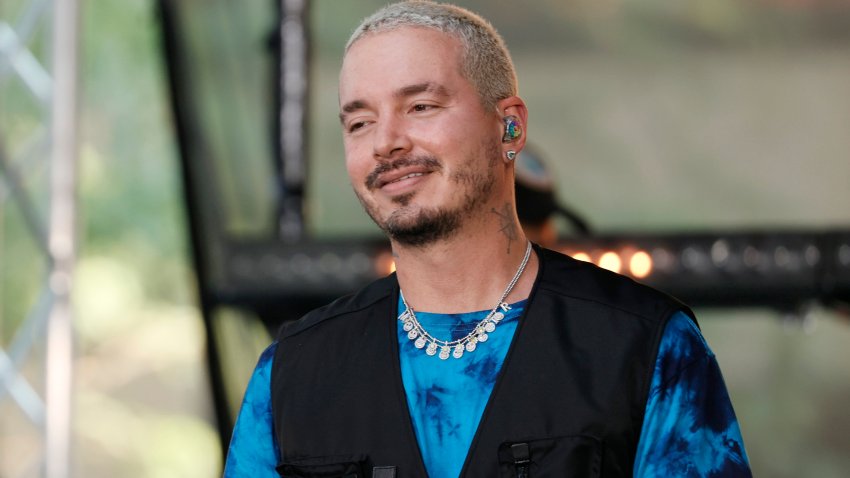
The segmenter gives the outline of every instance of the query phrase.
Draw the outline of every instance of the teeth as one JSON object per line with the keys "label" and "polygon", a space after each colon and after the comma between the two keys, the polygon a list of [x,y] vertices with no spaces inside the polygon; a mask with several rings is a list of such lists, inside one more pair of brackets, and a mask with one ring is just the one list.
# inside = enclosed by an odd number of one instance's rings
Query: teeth
{"label": "teeth", "polygon": [[414,177],[422,176],[425,174],[423,173],[413,173],[406,175],[390,182],[391,183],[397,182],[406,179]]}

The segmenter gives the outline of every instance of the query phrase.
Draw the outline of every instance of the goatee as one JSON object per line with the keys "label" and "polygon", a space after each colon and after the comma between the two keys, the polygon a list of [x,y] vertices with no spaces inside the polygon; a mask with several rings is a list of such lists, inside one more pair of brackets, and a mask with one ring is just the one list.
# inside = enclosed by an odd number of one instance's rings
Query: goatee
{"label": "goatee", "polygon": [[[377,206],[370,204],[357,194],[358,198],[369,216],[393,241],[405,246],[423,247],[449,238],[459,231],[465,219],[472,216],[489,197],[495,184],[495,178],[493,174],[493,153],[497,159],[499,153],[498,144],[486,148],[490,160],[485,168],[475,164],[483,158],[469,158],[454,172],[448,178],[455,187],[457,194],[461,196],[459,204],[437,207],[410,205],[417,192],[396,196],[392,201],[400,206],[385,219],[381,220]],[[385,172],[408,166],[424,166],[435,174],[443,170],[442,163],[433,156],[403,157],[391,163],[383,163],[377,166],[374,171],[367,176],[365,184],[369,191],[377,187],[378,176]]]}

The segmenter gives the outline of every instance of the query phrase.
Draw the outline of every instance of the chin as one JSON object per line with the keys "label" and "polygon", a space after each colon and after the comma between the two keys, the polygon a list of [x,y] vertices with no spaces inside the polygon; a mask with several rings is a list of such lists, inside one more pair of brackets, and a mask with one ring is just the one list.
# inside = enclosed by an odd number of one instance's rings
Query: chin
{"label": "chin", "polygon": [[413,212],[407,208],[403,208],[394,212],[384,223],[379,225],[391,239],[403,245],[419,247],[429,245],[450,237],[460,228],[460,214],[456,211],[452,211],[433,209],[419,209]]}

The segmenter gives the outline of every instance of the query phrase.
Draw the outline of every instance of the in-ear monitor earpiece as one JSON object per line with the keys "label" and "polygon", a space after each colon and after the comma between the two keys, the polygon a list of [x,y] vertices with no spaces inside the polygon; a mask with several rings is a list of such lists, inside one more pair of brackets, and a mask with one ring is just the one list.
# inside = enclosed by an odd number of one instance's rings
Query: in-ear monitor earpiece
{"label": "in-ear monitor earpiece", "polygon": [[514,141],[522,136],[522,128],[520,124],[519,119],[515,116],[511,115],[503,116],[503,120],[505,124],[505,128],[502,140],[504,143],[508,143]]}

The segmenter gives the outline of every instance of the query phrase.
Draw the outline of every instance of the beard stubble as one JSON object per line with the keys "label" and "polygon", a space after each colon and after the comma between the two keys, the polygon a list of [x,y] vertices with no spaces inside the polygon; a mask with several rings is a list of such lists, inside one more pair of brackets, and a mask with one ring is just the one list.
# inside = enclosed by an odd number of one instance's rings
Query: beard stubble
{"label": "beard stubble", "polygon": [[[400,207],[391,213],[385,220],[381,220],[377,206],[370,204],[358,193],[358,198],[369,216],[390,238],[400,244],[415,247],[423,247],[449,238],[458,232],[463,224],[476,214],[478,209],[488,200],[495,184],[493,169],[497,164],[500,153],[500,146],[496,143],[481,146],[486,152],[484,157],[488,159],[487,167],[482,169],[477,163],[484,158],[478,157],[469,157],[449,177],[450,182],[456,186],[455,191],[464,197],[457,203],[439,207],[411,206],[411,202],[417,193],[413,192],[392,198]],[[367,177],[365,184],[368,190],[377,188],[377,179],[380,174],[391,170],[413,165],[421,165],[438,172],[443,169],[439,160],[432,156],[403,157],[391,163],[381,163]]]}

